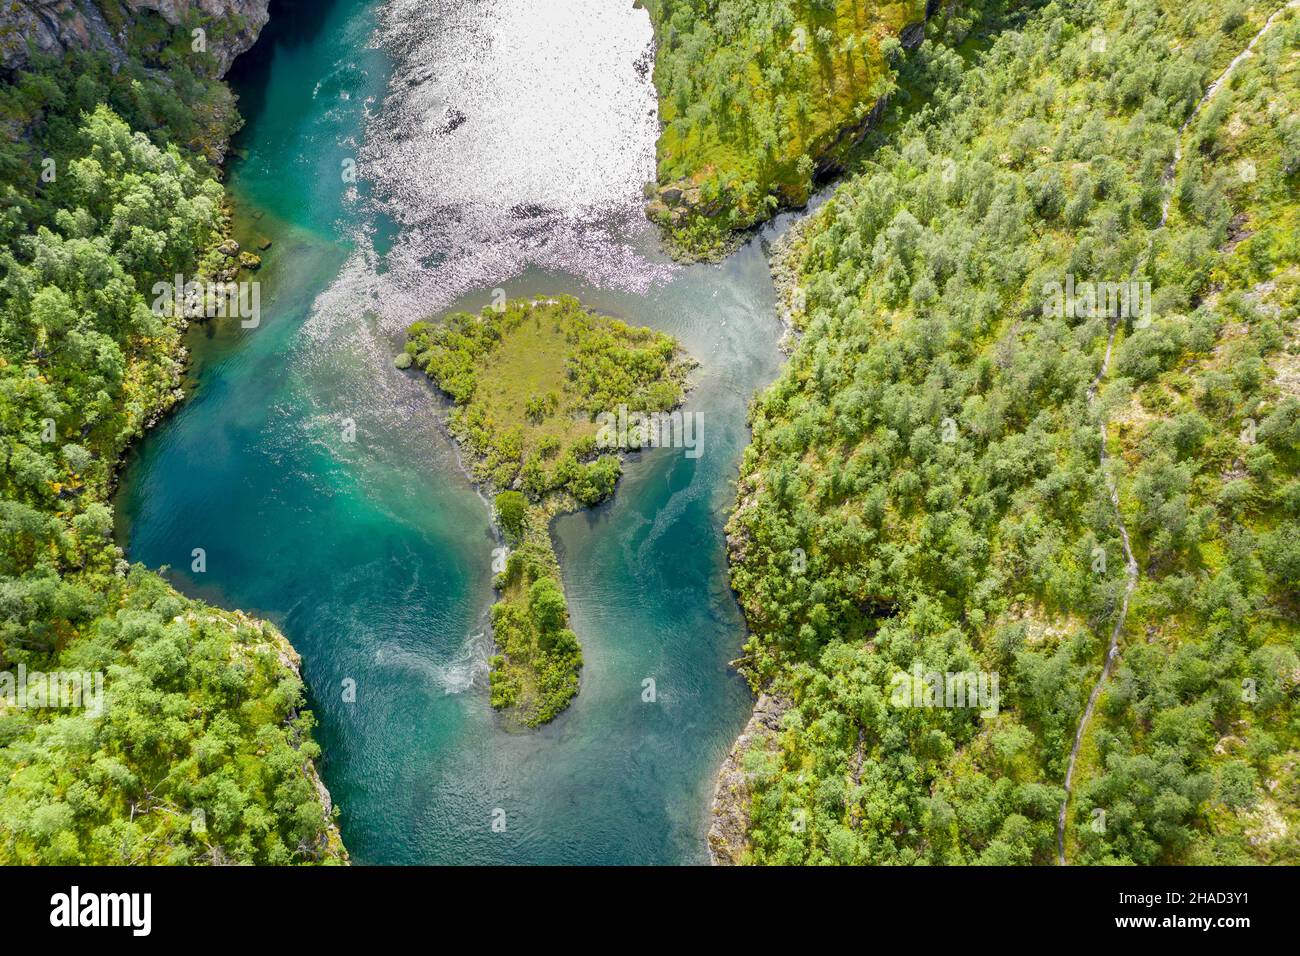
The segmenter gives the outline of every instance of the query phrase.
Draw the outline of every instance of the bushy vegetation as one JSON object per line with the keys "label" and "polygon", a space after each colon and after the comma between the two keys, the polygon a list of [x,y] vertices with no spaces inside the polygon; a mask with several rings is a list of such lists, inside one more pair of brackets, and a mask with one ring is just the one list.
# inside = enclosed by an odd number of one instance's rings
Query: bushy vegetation
{"label": "bushy vegetation", "polygon": [[102,716],[16,709],[0,713],[0,862],[7,864],[145,864],[230,863],[283,864],[341,859],[342,847],[326,816],[311,761],[320,751],[310,737],[312,717],[302,710],[303,691],[293,650],[273,626],[184,599],[155,575],[137,568],[113,591],[56,661],[59,669],[104,673],[107,705]]}
{"label": "bushy vegetation", "polygon": [[[41,178],[42,160],[76,152],[83,115],[105,104],[134,130],[146,132],[157,146],[176,145],[186,150],[190,160],[218,158],[241,122],[229,87],[211,77],[211,56],[191,52],[189,33],[179,30],[168,32],[166,43],[161,38],[166,25],[157,17],[151,27],[137,22],[127,60],[117,60],[103,50],[71,51],[62,57],[34,56],[29,67],[6,76],[0,86],[0,167],[6,217],[6,241],[20,234],[25,226],[42,222],[53,209],[47,183]],[[20,210],[29,218],[13,221],[14,210]]]}
{"label": "bushy vegetation", "polygon": [[577,639],[569,628],[559,570],[549,536],[549,521],[560,512],[597,504],[612,495],[622,467],[615,447],[600,449],[597,417],[603,413],[668,411],[680,404],[690,363],[670,336],[588,312],[571,296],[554,300],[509,302],[476,315],[456,312],[440,322],[419,322],[410,327],[405,352],[454,402],[448,427],[469,454],[469,464],[476,479],[495,491],[496,518],[512,551],[495,584],[502,595],[492,614],[497,651],[491,666],[492,703],[531,727],[547,722],[563,711],[577,691],[582,658]]}
{"label": "bushy vegetation", "polygon": [[[1121,611],[1126,579],[1120,520],[1130,533],[1138,567],[1136,593],[1120,633],[1118,662],[1086,731],[1068,805],[1066,847],[1070,861],[1140,863],[1297,860],[1297,498],[1296,106],[1300,18],[1288,12],[1185,133],[1178,132],[1208,85],[1253,36],[1270,10],[1215,1],[1062,0],[1013,6],[1004,30],[958,51],[928,43],[904,70],[912,112],[789,247],[796,285],[783,291],[803,334],[787,369],[756,404],[731,533],[734,583],[753,631],[746,670],[755,684],[789,702],[774,749],[751,752],[750,859],[756,862],[927,863],[1051,863],[1056,857],[1056,822],[1071,745]],[[981,672],[1001,677],[998,715],[982,718],[976,708],[904,707],[890,700],[893,679],[918,664],[926,672]],[[1152,317],[1052,313],[1044,292],[1070,275],[1090,281],[1151,281]],[[1117,351],[1103,367],[1113,322]],[[1163,181],[1181,145],[1175,183]]]}
{"label": "bushy vegetation", "polygon": [[566,494],[587,506],[608,498],[621,471],[617,456],[597,449],[597,415],[624,407],[645,411],[669,409],[680,403],[686,370],[672,337],[587,312],[575,299],[566,297],[542,303],[511,302],[499,311],[490,306],[477,316],[457,312],[438,323],[420,322],[411,326],[405,351],[456,404],[449,419],[452,432],[473,453],[472,468],[477,479],[496,488],[521,490],[534,503],[553,493]]}
{"label": "bushy vegetation", "polygon": [[768,218],[777,208],[803,205],[809,197],[816,171],[838,163],[874,108],[893,88],[902,30],[925,21],[926,0],[657,0],[650,4],[658,39],[655,75],[662,131],[658,144],[658,189],[646,211],[670,230],[677,247],[691,254],[709,256],[726,249],[729,235]]}
{"label": "bushy vegetation", "polygon": [[550,540],[544,512],[526,512],[520,536],[507,535],[513,543],[504,569],[493,582],[502,597],[492,608],[491,616],[496,652],[489,663],[492,707],[511,710],[525,726],[538,726],[555,718],[578,692],[583,655],[576,634],[568,627],[568,612],[558,566]]}
{"label": "bushy vegetation", "polygon": [[37,64],[0,85],[4,138],[0,145],[0,413],[0,669],[103,672],[106,702],[103,712],[0,705],[0,863],[308,862],[341,858],[342,852],[310,761],[317,754],[292,651],[273,628],[184,599],[153,574],[128,567],[112,541],[113,515],[107,500],[117,463],[129,444],[179,397],[180,322],[151,308],[154,284],[196,274],[220,236],[222,191],[201,151],[219,148],[234,121],[219,109],[230,94],[180,67],[166,75],[145,71],[134,59],[112,70],[102,53]]}

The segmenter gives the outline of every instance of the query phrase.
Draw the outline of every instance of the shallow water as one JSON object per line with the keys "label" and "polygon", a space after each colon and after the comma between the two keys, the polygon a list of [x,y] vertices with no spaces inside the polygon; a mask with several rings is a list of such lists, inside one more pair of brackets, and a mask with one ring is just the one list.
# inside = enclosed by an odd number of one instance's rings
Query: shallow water
{"label": "shallow water", "polygon": [[[749,690],[727,666],[743,642],[743,623],[727,584],[722,524],[732,502],[749,398],[776,374],[778,329],[761,236],[719,266],[676,267],[640,213],[642,183],[653,175],[655,121],[649,17],[623,0],[448,0],[336,3],[273,3],[272,25],[232,75],[247,121],[228,175],[241,240],[272,239],[262,271],[262,316],[257,329],[221,319],[191,330],[193,396],[132,455],[120,488],[121,533],[133,560],[172,567],[171,578],[186,593],[273,619],[301,652],[324,753],[320,769],[342,811],[342,833],[356,860],[366,863],[701,863],[713,775],[748,714]],[[569,712],[538,731],[509,731],[487,703],[485,620],[492,598],[489,516],[438,423],[444,407],[425,379],[391,367],[405,324],[455,307],[480,308],[499,288],[512,298],[570,292],[601,311],[672,333],[701,363],[686,408],[703,414],[702,457],[662,448],[630,459],[613,503],[559,519],[553,527],[575,630],[586,659],[581,690]],[[206,549],[206,572],[190,572],[192,549]],[[658,700],[642,701],[645,679],[654,679]],[[348,680],[355,681],[356,702],[343,700]]]}

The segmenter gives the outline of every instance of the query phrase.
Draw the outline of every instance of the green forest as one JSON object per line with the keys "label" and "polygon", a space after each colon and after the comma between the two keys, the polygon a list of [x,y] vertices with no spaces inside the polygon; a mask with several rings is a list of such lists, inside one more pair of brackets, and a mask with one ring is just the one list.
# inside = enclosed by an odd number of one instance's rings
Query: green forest
{"label": "green forest", "polygon": [[[674,259],[721,260],[783,209],[804,209],[823,185],[825,202],[767,244],[789,356],[753,403],[725,533],[730,582],[747,628],[737,668],[760,701],[715,798],[741,807],[740,838],[708,837],[714,860],[754,865],[1300,865],[1300,0],[641,0],[654,31],[659,130],[654,179],[639,198]],[[185,399],[187,318],[168,305],[174,276],[221,282],[258,262],[238,257],[221,169],[241,118],[215,58],[191,43],[200,25],[214,41],[248,26],[193,8],[179,23],[109,0],[94,5],[112,43],[12,60],[14,37],[0,32],[0,573],[0,864],[338,864],[350,861],[316,763],[345,733],[320,738],[294,648],[274,624],[181,595],[165,574],[127,561],[112,500],[129,449]],[[493,512],[490,687],[474,705],[508,732],[553,722],[579,694],[584,663],[550,529],[555,517],[608,502],[643,431],[608,442],[601,416],[680,410],[696,363],[670,334],[626,324],[564,295],[424,318],[377,351],[446,397],[446,427]],[[654,789],[627,788],[672,854],[695,819],[683,807],[707,771]],[[55,688],[88,679],[76,704],[15,695],[16,678]],[[365,69],[353,64],[319,86],[344,104]],[[430,789],[398,795],[410,821],[436,804]],[[397,833],[395,854],[445,852]],[[529,738],[547,744],[577,725],[561,724]],[[720,658],[712,676],[745,691]],[[571,224],[584,243],[604,222]],[[687,712],[694,687],[664,701]],[[725,269],[698,265],[701,288]],[[401,785],[418,775],[393,761]]]}
{"label": "green forest", "polygon": [[893,86],[905,27],[920,28],[926,17],[925,0],[716,0],[653,0],[648,4],[656,26],[655,78],[662,131],[657,144],[657,185],[647,191],[647,215],[666,229],[670,241],[686,258],[715,258],[730,250],[737,232],[764,220],[779,208],[803,206],[809,198],[815,173],[835,168]]}
{"label": "green forest", "polygon": [[311,759],[319,755],[293,650],[273,626],[181,597],[156,574],[127,564],[113,540],[114,515],[108,503],[116,469],[126,448],[180,398],[182,317],[154,308],[154,285],[180,275],[214,277],[224,263],[216,250],[226,226],[222,189],[213,163],[238,122],[227,87],[210,77],[210,57],[183,57],[190,35],[155,18],[134,27],[129,60],[115,62],[105,53],[71,53],[59,60],[38,57],[0,83],[0,430],[0,670],[101,673],[106,701],[101,709],[24,708],[0,698],[0,863],[319,863],[347,859]]}
{"label": "green forest", "polygon": [[419,367],[454,403],[447,425],[468,455],[474,478],[494,496],[496,516],[509,553],[494,582],[501,596],[491,616],[497,652],[490,661],[491,702],[529,727],[554,720],[578,693],[582,656],[577,636],[570,630],[559,566],[550,539],[549,521],[560,513],[593,506],[612,496],[622,471],[619,446],[606,442],[597,419],[623,408],[642,413],[670,411],[681,403],[692,363],[671,336],[587,311],[577,300],[569,296],[544,300],[518,300],[487,307],[480,314],[454,313],[437,322],[420,322],[410,326],[405,350],[394,359],[399,368]]}
{"label": "green forest", "polygon": [[[779,380],[756,402],[731,530],[733,582],[752,629],[744,672],[785,711],[772,741],[743,756],[752,784],[745,863],[1297,863],[1300,631],[1300,379],[1297,375],[1297,188],[1300,175],[1300,10],[1283,10],[1207,101],[1201,98],[1282,4],[1060,0],[994,6],[962,44],[937,29],[901,70],[895,110],[869,142],[871,154],[822,209],[783,243],[778,271],[799,341]],[[897,674],[913,672],[997,675],[1000,698],[992,716],[973,707],[907,706],[890,693]],[[1142,309],[1107,309],[1095,296],[1061,309],[1060,288],[1077,282],[1148,288]]]}

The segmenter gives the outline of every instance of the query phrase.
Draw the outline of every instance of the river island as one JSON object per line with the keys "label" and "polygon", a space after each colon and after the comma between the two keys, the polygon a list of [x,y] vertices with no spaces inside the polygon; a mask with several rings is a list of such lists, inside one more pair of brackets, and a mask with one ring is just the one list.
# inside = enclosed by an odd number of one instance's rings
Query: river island
{"label": "river island", "polygon": [[494,586],[501,596],[490,613],[496,649],[490,663],[491,704],[525,727],[541,726],[563,712],[578,691],[583,652],[570,626],[562,580],[548,525],[559,514],[597,505],[611,497],[622,471],[621,453],[655,443],[645,431],[607,428],[606,423],[635,410],[634,417],[670,411],[682,403],[693,362],[672,336],[588,311],[575,297],[549,299],[502,302],[477,314],[454,313],[441,322],[417,322],[409,328],[405,350],[394,359],[399,368],[419,367],[454,403],[447,422],[475,481],[493,498],[495,521],[505,545],[493,553]]}

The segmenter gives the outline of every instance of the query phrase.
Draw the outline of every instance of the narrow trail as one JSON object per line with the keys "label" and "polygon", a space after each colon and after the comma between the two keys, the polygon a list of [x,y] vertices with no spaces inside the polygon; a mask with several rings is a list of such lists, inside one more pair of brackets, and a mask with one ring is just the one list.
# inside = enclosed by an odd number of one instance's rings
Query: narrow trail
{"label": "narrow trail", "polygon": [[[1124,552],[1126,581],[1118,616],[1111,632],[1108,650],[1102,670],[1091,692],[1077,728],[1064,779],[1065,795],[1058,814],[1057,829],[1058,865],[1066,865],[1065,832],[1067,813],[1072,792],[1073,776],[1082,742],[1100,696],[1119,656],[1118,642],[1125,625],[1131,599],[1136,587],[1140,572],[1131,548],[1130,537],[1121,512],[1118,488],[1114,476],[1106,472],[1108,458],[1106,447],[1108,422],[1102,417],[1098,425],[1100,436],[1099,464],[1106,478],[1109,493]],[[1270,15],[1250,41],[1209,86],[1179,129],[1173,158],[1163,176],[1162,187],[1166,193],[1157,232],[1166,226],[1173,194],[1172,188],[1183,154],[1182,141],[1184,134],[1242,61],[1249,57],[1259,41],[1287,9],[1300,7],[1300,0],[1290,0]],[[1112,320],[1102,366],[1088,388],[1089,410],[1095,409],[1098,392],[1108,371],[1119,326],[1118,320]],[[1154,231],[1146,249],[1133,268],[1132,277],[1136,277],[1148,262],[1154,246]]]}

